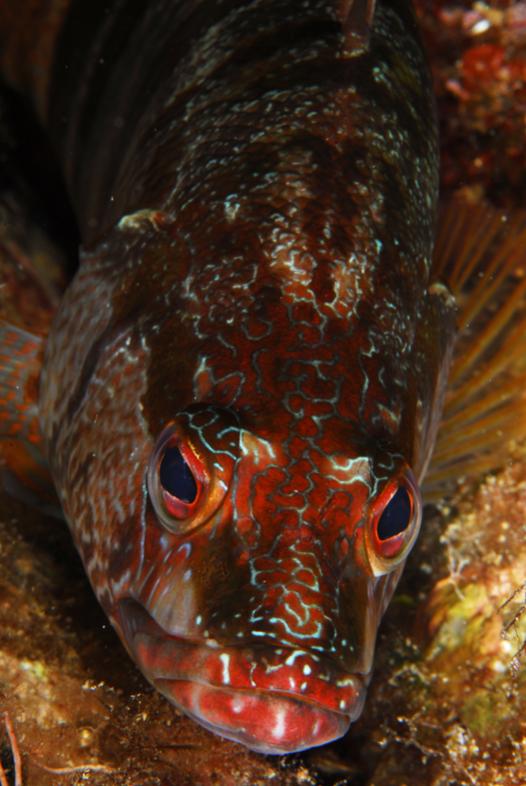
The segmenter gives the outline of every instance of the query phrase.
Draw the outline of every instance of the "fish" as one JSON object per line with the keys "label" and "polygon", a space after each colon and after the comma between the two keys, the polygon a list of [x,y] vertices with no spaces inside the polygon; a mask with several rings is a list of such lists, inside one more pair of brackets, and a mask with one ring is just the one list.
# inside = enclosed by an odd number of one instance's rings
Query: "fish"
{"label": "fish", "polygon": [[437,122],[431,80],[412,7],[406,0],[227,0],[155,0],[149,4],[69,2],[18,4],[4,1],[0,26],[0,70],[7,83],[29,101],[54,146],[82,237],[78,269],[40,335],[6,321],[0,325],[0,431],[4,482],[13,489],[36,477],[63,513],[99,602],[140,671],[171,703],[210,731],[265,754],[291,753],[339,739],[361,713],[372,672],[377,630],[421,527],[423,502],[421,490],[437,436],[455,340],[459,304],[433,254],[438,198]]}

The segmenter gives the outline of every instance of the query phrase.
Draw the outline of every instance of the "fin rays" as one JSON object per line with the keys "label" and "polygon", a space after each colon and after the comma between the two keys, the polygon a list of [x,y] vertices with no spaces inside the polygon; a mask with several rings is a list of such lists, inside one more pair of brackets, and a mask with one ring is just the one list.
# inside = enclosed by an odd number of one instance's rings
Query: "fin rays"
{"label": "fin rays", "polygon": [[461,476],[479,475],[501,466],[510,457],[510,445],[526,439],[526,213],[518,211],[509,216],[486,205],[473,205],[453,199],[442,216],[434,264],[435,275],[446,282],[459,303],[458,324],[459,334],[449,377],[449,388],[432,462],[425,483],[427,499],[435,499],[451,481]]}

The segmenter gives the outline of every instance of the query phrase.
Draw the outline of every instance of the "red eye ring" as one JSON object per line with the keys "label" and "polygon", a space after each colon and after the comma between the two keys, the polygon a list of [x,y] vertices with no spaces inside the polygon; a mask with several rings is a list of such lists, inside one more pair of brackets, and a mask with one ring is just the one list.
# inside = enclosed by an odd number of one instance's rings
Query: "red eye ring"
{"label": "red eye ring", "polygon": [[406,557],[415,541],[420,527],[422,506],[420,493],[415,478],[408,468],[404,473],[390,481],[372,504],[367,528],[369,560],[374,573],[378,575],[388,572],[398,565]]}
{"label": "red eye ring", "polygon": [[187,535],[204,526],[210,519],[218,514],[230,489],[240,451],[240,431],[236,415],[228,410],[206,405],[196,405],[177,413],[154,441],[145,478],[149,503],[148,516],[174,535]]}

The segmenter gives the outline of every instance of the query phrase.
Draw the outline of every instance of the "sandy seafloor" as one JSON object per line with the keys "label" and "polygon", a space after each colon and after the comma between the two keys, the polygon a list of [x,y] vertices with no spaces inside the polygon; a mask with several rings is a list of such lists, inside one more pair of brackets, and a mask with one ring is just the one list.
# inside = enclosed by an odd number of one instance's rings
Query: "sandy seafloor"
{"label": "sandy seafloor", "polygon": [[[177,712],[148,686],[127,656],[94,599],[64,524],[5,497],[0,497],[0,709],[9,711],[22,756],[24,786],[71,786],[88,783],[97,786],[278,786],[336,784],[354,786],[519,786],[526,783],[526,466],[522,450],[514,449],[505,465],[483,479],[464,479],[437,508],[427,510],[423,531],[379,633],[375,673],[363,715],[343,741],[293,757],[264,757],[210,734]],[[419,8],[437,83],[442,132],[444,197],[459,188],[512,210],[526,202],[526,3],[450,4],[420,0]],[[0,755],[13,785],[12,761],[6,734],[0,731]]]}

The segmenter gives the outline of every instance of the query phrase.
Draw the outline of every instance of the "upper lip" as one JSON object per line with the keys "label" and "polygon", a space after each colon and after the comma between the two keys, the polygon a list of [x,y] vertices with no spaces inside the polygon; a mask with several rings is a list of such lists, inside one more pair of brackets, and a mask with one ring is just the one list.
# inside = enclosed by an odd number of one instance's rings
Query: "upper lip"
{"label": "upper lip", "polygon": [[[366,675],[346,673],[331,657],[277,643],[261,642],[255,646],[246,642],[224,643],[173,634],[163,629],[144,608],[134,601],[129,614],[120,613],[119,621],[128,645],[151,682],[183,680],[202,684],[219,690],[257,693],[291,698],[344,715],[353,715],[365,690],[367,679]],[[226,667],[232,654],[236,652],[235,667],[228,674],[228,680],[221,681],[218,677]]]}

